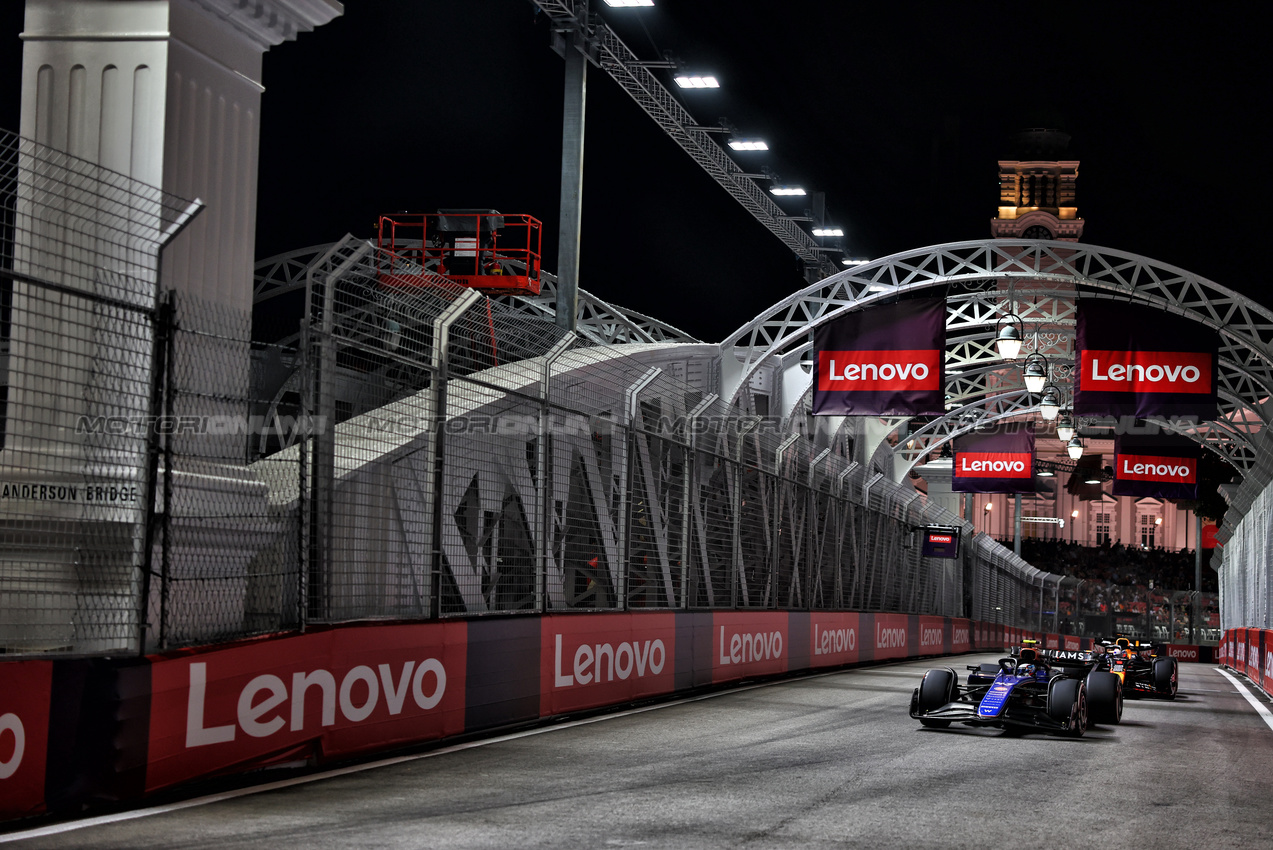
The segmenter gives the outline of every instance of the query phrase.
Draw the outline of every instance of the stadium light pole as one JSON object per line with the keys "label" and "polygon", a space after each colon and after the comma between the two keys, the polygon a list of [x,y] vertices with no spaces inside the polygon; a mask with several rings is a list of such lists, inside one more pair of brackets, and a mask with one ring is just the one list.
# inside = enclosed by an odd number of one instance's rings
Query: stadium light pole
{"label": "stadium light pole", "polygon": [[[558,258],[555,315],[558,328],[572,332],[576,329],[577,317],[582,195],[586,91],[587,45],[586,34],[581,26],[565,35],[562,53],[565,69]],[[588,1],[582,0],[582,17],[587,21]]]}

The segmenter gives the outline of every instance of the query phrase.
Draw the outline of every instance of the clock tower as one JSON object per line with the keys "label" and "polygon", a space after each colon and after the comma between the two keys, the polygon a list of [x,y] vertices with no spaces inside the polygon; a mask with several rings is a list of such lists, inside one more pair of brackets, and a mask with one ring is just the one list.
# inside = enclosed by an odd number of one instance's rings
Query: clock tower
{"label": "clock tower", "polygon": [[999,161],[999,202],[997,216],[991,221],[992,237],[997,238],[1017,238],[1065,241],[1079,241],[1085,221],[1077,216],[1076,185],[1079,161],[1062,159],[1070,139],[1069,135],[1054,129],[1028,129],[1015,134],[1012,140],[1019,159]]}

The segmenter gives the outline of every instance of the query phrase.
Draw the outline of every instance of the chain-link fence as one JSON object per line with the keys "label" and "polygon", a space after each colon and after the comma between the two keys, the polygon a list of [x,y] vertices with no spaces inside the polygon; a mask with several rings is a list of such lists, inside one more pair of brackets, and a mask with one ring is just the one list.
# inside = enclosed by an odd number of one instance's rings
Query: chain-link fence
{"label": "chain-link fence", "polygon": [[107,652],[136,648],[144,625],[150,571],[147,520],[155,481],[156,430],[148,425],[158,399],[162,357],[156,300],[162,248],[198,208],[120,174],[0,131],[0,353],[4,359],[0,437],[0,652]]}
{"label": "chain-link fence", "polygon": [[[805,436],[802,425],[769,416],[758,398],[733,408],[721,399],[721,348],[682,340],[611,344],[607,333],[563,333],[550,316],[506,298],[488,298],[349,237],[307,264],[302,300],[275,299],[276,314],[250,317],[171,291],[156,303],[160,247],[189,208],[139,187],[119,230],[130,254],[118,257],[107,234],[117,201],[99,187],[92,213],[76,224],[64,215],[80,172],[37,205],[24,200],[34,169],[15,166],[6,185],[4,342],[7,356],[2,634],[5,652],[111,652],[195,645],[324,623],[378,618],[411,619],[573,610],[680,609],[834,609],[952,615],[1032,628],[1056,627],[1055,577],[1038,572],[958,518],[854,458],[850,437]],[[923,558],[920,530],[933,525],[958,527],[966,540],[957,559]],[[251,325],[265,321],[273,332],[253,335]]]}

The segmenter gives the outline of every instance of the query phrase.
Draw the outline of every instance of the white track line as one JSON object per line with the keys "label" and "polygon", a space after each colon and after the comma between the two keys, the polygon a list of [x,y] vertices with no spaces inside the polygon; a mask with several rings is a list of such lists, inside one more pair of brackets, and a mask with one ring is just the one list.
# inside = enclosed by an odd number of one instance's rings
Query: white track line
{"label": "white track line", "polygon": [[1256,710],[1267,725],[1273,730],[1273,712],[1270,712],[1269,708],[1260,702],[1238,679],[1223,668],[1217,668],[1222,675],[1229,679],[1238,691]]}
{"label": "white track line", "polygon": [[[244,788],[163,805],[61,823],[19,832],[0,834],[0,844],[31,838],[49,836],[86,828],[168,813],[251,795],[310,783],[394,765],[443,755],[545,733],[676,706],[758,688],[767,687],[794,681],[788,678],[739,686],[710,693],[536,728],[464,743],[416,754],[390,758]],[[834,670],[802,676],[802,680],[847,673],[852,674],[880,668]],[[880,666],[891,667],[905,663],[907,659]]]}

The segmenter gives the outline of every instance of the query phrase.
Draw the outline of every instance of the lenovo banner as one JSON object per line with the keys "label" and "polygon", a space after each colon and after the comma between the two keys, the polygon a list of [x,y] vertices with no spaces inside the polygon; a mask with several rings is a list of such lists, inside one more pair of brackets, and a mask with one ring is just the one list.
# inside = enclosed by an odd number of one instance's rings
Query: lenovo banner
{"label": "lenovo banner", "polygon": [[675,688],[676,615],[672,613],[618,614],[548,616],[541,619],[541,715],[547,716],[625,702],[672,692]]}
{"label": "lenovo banner", "polygon": [[944,413],[945,299],[909,300],[850,313],[815,330],[815,360],[812,411],[822,415],[915,415]]}
{"label": "lenovo banner", "polygon": [[1149,307],[1121,302],[1088,299],[1077,302],[1076,367],[1073,413],[1082,416],[1122,416],[1215,419],[1217,414],[1216,390],[1219,335],[1196,322]]}
{"label": "lenovo banner", "polygon": [[1198,499],[1198,468],[1200,453],[1197,444],[1185,438],[1164,435],[1152,436],[1130,436],[1116,435],[1113,492],[1115,496],[1147,497],[1177,499]]}
{"label": "lenovo banner", "polygon": [[713,612],[713,683],[759,675],[767,675],[788,672],[789,646],[787,616],[778,617],[766,612]]}
{"label": "lenovo banner", "polygon": [[0,690],[0,820],[41,813],[45,804],[45,778],[50,708],[52,663],[47,661],[0,662],[0,679],[5,684]]}
{"label": "lenovo banner", "polygon": [[1033,431],[1027,427],[1009,425],[1002,428],[967,434],[954,440],[954,469],[951,489],[958,492],[997,493],[1034,493],[1036,488],[1033,473],[1035,439]]}
{"label": "lenovo banner", "polygon": [[327,759],[462,733],[465,729],[466,623],[460,622],[341,629],[260,641],[201,654],[153,659],[150,742],[146,786],[149,791],[225,770],[307,758],[318,754]]}
{"label": "lenovo banner", "polygon": [[810,615],[810,635],[811,653],[810,666],[815,668],[845,664],[856,663],[860,660],[859,644],[860,640],[859,613],[845,613],[812,611]]}

